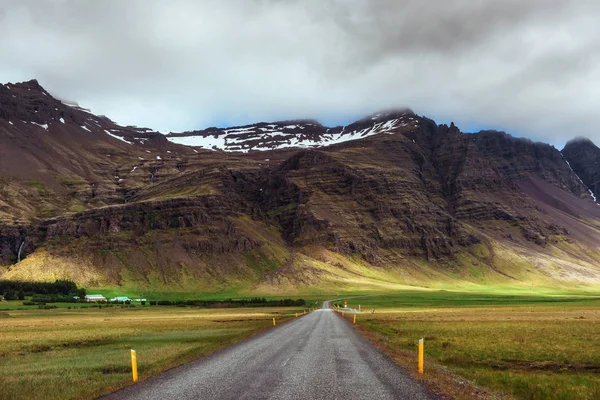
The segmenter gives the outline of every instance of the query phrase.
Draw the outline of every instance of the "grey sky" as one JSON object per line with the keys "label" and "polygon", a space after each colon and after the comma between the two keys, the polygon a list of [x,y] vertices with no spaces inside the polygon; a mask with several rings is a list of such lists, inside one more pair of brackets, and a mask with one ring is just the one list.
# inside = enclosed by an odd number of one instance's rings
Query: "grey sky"
{"label": "grey sky", "polygon": [[407,106],[440,122],[455,121],[462,129],[495,128],[560,146],[573,136],[587,136],[600,143],[599,121],[600,103],[600,2],[595,0],[429,0],[161,0],[0,0],[0,82],[13,82],[37,78],[48,91],[125,124],[134,124],[162,130],[191,130],[213,125],[309,117],[328,123],[349,121],[384,108]]}

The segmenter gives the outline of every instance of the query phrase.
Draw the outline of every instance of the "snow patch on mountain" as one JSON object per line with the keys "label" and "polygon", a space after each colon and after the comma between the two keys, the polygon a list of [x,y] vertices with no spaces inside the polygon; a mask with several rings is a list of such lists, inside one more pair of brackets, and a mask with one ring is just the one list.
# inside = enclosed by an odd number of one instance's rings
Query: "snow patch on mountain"
{"label": "snow patch on mountain", "polygon": [[572,168],[569,162],[563,157],[563,159],[569,168],[573,173],[582,185],[586,188],[596,204],[600,205],[597,201],[597,199],[593,192],[585,185],[579,176],[575,172]]}
{"label": "snow patch on mountain", "polygon": [[184,137],[168,137],[168,140],[174,143],[183,145],[196,147],[200,147],[213,150],[218,149],[226,149],[227,143],[225,137],[211,136],[204,137],[200,136],[186,136]]}
{"label": "snow patch on mountain", "polygon": [[247,152],[251,150],[266,150],[288,148],[314,148],[336,144],[380,134],[393,134],[399,129],[409,127],[418,128],[419,121],[412,112],[396,113],[379,113],[350,125],[342,127],[328,128],[324,127],[319,124],[302,121],[291,121],[275,123],[263,123],[222,129],[216,128],[210,128],[206,130],[182,133],[173,133],[166,135],[167,139],[173,143],[213,150],[236,151]]}
{"label": "snow patch on mountain", "polygon": [[48,130],[48,124],[41,124],[31,121],[32,124],[39,126],[46,130]]}
{"label": "snow patch on mountain", "polygon": [[111,133],[107,130],[104,130],[105,133],[110,136],[114,138],[124,142],[131,145],[134,144],[130,142],[119,136],[115,135]]}

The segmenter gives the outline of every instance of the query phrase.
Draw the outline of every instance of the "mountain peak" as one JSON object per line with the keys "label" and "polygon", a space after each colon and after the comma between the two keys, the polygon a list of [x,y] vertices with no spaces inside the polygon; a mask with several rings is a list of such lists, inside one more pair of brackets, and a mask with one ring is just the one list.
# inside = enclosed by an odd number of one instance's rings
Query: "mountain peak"
{"label": "mountain peak", "polygon": [[44,90],[42,86],[39,83],[37,79],[32,79],[28,81],[20,82],[16,83],[15,86],[21,87],[36,88]]}
{"label": "mountain peak", "polygon": [[567,146],[579,144],[587,144],[595,146],[595,145],[589,138],[580,136],[581,137],[576,137],[568,141],[566,145],[565,144],[565,148],[566,150]]}
{"label": "mountain peak", "polygon": [[[294,119],[290,120],[284,120],[273,122],[273,124],[286,125],[290,124],[303,125],[307,125],[322,126],[320,122],[316,120],[312,119]],[[263,124],[267,124],[265,123],[263,122]]]}
{"label": "mountain peak", "polygon": [[326,146],[379,134],[391,134],[402,130],[419,128],[420,119],[410,109],[397,109],[390,111],[376,113],[345,126],[325,127],[317,121],[308,119],[280,121],[271,123],[263,122],[249,125],[226,128],[208,128],[203,130],[178,133],[169,133],[166,138],[175,143],[212,149],[231,151],[270,150],[284,148],[313,148]]}
{"label": "mountain peak", "polygon": [[583,137],[578,137],[569,141],[565,146],[561,152],[563,156],[573,170],[593,194],[596,198],[600,198],[600,165],[598,161],[600,158],[600,149],[590,139]]}
{"label": "mountain peak", "polygon": [[417,116],[411,109],[407,108],[393,108],[389,109],[386,109],[369,115],[355,122],[370,121],[385,121],[397,118],[400,118],[404,116]]}
{"label": "mountain peak", "polygon": [[[37,125],[47,129],[54,124],[72,122],[84,127],[93,118],[93,129],[102,124],[102,130],[109,131],[129,142],[143,142],[150,137],[160,136],[159,141],[198,147],[213,150],[219,150],[247,152],[251,150],[270,150],[286,148],[316,148],[363,138],[379,134],[391,134],[419,128],[422,119],[407,108],[400,108],[384,110],[344,126],[327,127],[313,119],[302,119],[282,120],[274,122],[260,122],[247,125],[224,128],[213,127],[202,130],[183,132],[172,132],[164,136],[151,130],[134,127],[120,127],[108,119],[93,115],[90,111],[81,107],[77,103],[55,98],[44,89],[36,79],[14,84],[10,83],[0,86],[0,118],[11,122],[20,121]],[[104,125],[100,120],[106,120]]]}
{"label": "mountain peak", "polygon": [[56,99],[43,88],[36,79],[24,82],[19,82],[14,84],[10,83],[0,85],[0,118],[9,120],[13,119],[40,124],[46,124],[50,119],[64,117],[60,112],[63,107],[62,103]]}
{"label": "mountain peak", "polygon": [[0,84],[0,87],[10,90],[22,90],[42,92],[47,93],[45,89],[40,85],[37,79],[30,79],[32,80],[13,83],[8,82],[4,84]]}

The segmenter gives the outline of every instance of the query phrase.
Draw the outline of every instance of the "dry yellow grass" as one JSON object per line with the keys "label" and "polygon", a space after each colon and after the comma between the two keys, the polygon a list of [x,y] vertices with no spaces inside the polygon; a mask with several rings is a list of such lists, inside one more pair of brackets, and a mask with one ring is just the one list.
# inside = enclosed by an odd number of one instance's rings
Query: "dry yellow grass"
{"label": "dry yellow grass", "polygon": [[[415,374],[416,366],[416,345],[419,338],[425,338],[426,375],[416,377],[459,399],[494,398],[498,392],[519,399],[600,399],[600,352],[598,348],[600,337],[600,301],[557,302],[549,304],[528,304],[467,307],[463,305],[403,307],[391,307],[389,300],[373,314],[359,316],[359,328],[383,350]],[[375,304],[361,299],[364,308]]]}
{"label": "dry yellow grass", "polygon": [[138,352],[139,373],[142,380],[152,375],[216,350],[271,326],[273,316],[282,322],[298,310],[277,308],[206,309],[171,307],[123,308],[109,308],[7,311],[1,312],[0,359],[0,399],[54,399],[91,398],[129,384],[131,380],[129,351],[132,347]]}

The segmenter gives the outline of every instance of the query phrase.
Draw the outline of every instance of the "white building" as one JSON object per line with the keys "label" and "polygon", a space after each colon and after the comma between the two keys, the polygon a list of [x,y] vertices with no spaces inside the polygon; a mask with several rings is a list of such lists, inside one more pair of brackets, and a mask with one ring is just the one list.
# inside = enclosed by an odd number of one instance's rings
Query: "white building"
{"label": "white building", "polygon": [[88,302],[102,302],[106,301],[106,298],[104,296],[97,294],[93,294],[91,295],[87,295],[85,296],[85,300]]}

